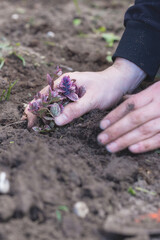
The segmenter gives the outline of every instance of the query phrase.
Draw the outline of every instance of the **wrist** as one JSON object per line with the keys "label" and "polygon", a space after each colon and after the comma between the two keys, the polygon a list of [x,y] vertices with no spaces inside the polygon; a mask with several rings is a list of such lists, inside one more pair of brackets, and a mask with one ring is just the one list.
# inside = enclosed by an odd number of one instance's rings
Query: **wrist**
{"label": "wrist", "polygon": [[140,68],[135,64],[127,59],[117,57],[115,61],[112,66],[116,71],[118,70],[120,75],[120,79],[121,83],[124,88],[124,94],[128,92],[130,93],[145,79],[146,75],[146,73]]}

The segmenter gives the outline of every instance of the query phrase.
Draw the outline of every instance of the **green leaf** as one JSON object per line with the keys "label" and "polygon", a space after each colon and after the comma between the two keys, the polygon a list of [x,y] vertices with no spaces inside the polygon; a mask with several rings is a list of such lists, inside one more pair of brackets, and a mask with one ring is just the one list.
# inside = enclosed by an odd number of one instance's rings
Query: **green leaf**
{"label": "green leaf", "polygon": [[51,105],[51,103],[55,103],[60,101],[60,97],[52,97],[50,103]]}
{"label": "green leaf", "polygon": [[121,38],[113,33],[103,33],[102,35],[103,39],[108,43],[106,44],[110,47],[113,47],[113,45],[115,41],[119,41],[120,39]]}
{"label": "green leaf", "polygon": [[58,209],[62,211],[69,212],[69,210],[67,206],[63,205],[61,206],[59,206]]}
{"label": "green leaf", "polygon": [[26,63],[24,57],[20,56],[22,55],[17,55],[16,53],[16,55],[22,62],[23,66],[26,66]]}
{"label": "green leaf", "polygon": [[79,6],[78,0],[73,0],[74,3],[76,8],[77,13],[80,14],[81,12]]}
{"label": "green leaf", "polygon": [[45,45],[54,47],[56,45],[55,42],[47,41],[45,41]]}
{"label": "green leaf", "polygon": [[131,187],[128,188],[128,193],[129,193],[134,196],[136,195],[136,191]]}
{"label": "green leaf", "polygon": [[108,63],[112,63],[113,61],[112,60],[112,56],[110,55],[109,54],[106,58],[106,59]]}
{"label": "green leaf", "polygon": [[2,69],[4,65],[5,61],[5,59],[4,58],[0,58],[0,69]]}
{"label": "green leaf", "polygon": [[61,111],[60,107],[57,103],[53,103],[55,104],[51,105],[50,111],[53,117],[56,117],[60,115]]}
{"label": "green leaf", "polygon": [[61,222],[62,218],[61,212],[58,210],[56,210],[56,217],[59,222]]}
{"label": "green leaf", "polygon": [[42,108],[37,112],[39,117],[42,118],[45,116],[48,111],[48,109],[46,108]]}
{"label": "green leaf", "polygon": [[6,90],[4,90],[3,89],[2,94],[0,98],[0,103],[4,98],[5,100],[5,96]]}
{"label": "green leaf", "polygon": [[149,194],[155,196],[157,193],[153,191],[150,191],[146,189],[139,187],[135,187],[136,190],[139,191]]}
{"label": "green leaf", "polygon": [[82,22],[81,19],[77,18],[76,17],[73,21],[73,25],[75,26],[79,26],[81,23]]}
{"label": "green leaf", "polygon": [[31,128],[36,132],[41,132],[42,129],[39,127],[35,126]]}
{"label": "green leaf", "polygon": [[98,33],[105,33],[107,31],[105,26],[102,26],[97,29],[96,30],[94,27],[93,32]]}
{"label": "green leaf", "polygon": [[11,91],[12,89],[18,81],[19,80],[14,81],[13,83],[9,84],[9,87],[6,94],[5,99],[6,100],[8,101],[10,97]]}

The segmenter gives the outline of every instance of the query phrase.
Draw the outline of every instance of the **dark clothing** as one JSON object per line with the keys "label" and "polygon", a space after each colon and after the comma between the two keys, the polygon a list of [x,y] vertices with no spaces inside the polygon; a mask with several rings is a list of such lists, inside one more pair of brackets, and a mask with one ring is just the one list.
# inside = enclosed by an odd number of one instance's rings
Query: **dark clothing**
{"label": "dark clothing", "polygon": [[154,79],[160,65],[160,0],[136,0],[135,5],[129,8],[126,13],[125,16],[124,24],[126,28],[118,47],[113,57],[114,60],[117,56],[118,57],[124,58],[134,63],[142,69],[147,74],[150,79]]}

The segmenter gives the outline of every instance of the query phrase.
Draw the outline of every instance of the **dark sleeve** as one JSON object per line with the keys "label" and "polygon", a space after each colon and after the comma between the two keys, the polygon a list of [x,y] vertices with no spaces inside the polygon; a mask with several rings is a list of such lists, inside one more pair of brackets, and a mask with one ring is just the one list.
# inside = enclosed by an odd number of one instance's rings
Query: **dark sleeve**
{"label": "dark sleeve", "polygon": [[154,79],[160,65],[160,0],[136,0],[135,5],[129,8],[126,13],[125,16],[124,24],[126,28],[115,53],[113,56],[113,61],[117,57],[124,58],[134,63],[142,69],[147,74],[150,79]]}

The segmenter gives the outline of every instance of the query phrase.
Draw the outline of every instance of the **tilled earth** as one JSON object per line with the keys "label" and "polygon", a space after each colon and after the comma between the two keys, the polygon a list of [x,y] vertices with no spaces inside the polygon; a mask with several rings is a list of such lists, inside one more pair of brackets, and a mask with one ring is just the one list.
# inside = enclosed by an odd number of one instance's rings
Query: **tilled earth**
{"label": "tilled earth", "polygon": [[[94,111],[63,127],[57,127],[53,133],[42,135],[28,131],[26,123],[19,123],[24,107],[24,103],[28,103],[39,89],[45,86],[45,77],[47,73],[52,73],[56,65],[62,65],[65,72],[73,70],[82,71],[96,71],[104,69],[109,65],[106,60],[107,51],[114,52],[117,42],[112,49],[107,47],[100,34],[96,34],[94,30],[102,26],[106,27],[108,32],[112,32],[120,36],[123,31],[123,16],[132,1],[104,0],[79,0],[80,14],[71,0],[23,0],[1,0],[0,7],[0,41],[9,42],[13,47],[13,54],[5,53],[5,64],[0,72],[0,93],[7,87],[9,83],[18,80],[12,91],[9,101],[0,102],[0,171],[6,171],[11,185],[9,194],[0,195],[0,240],[60,240],[64,239],[75,240],[97,240],[111,240],[130,239],[139,240],[160,239],[160,217],[151,218],[148,213],[157,212],[160,207],[160,176],[159,151],[138,155],[132,155],[129,151],[124,151],[118,154],[110,154],[102,147],[97,144],[96,137],[100,130],[98,126],[100,120],[107,112]],[[73,206],[78,200],[86,203],[89,209],[89,213],[83,220],[73,213]],[[68,207],[68,212],[62,211],[62,219],[58,221],[56,213],[60,205]],[[75,17],[81,17],[81,26],[73,26],[73,21]],[[138,188],[135,196],[128,193],[128,187]],[[23,56],[26,62],[25,67],[16,55]],[[46,34],[51,30],[56,35],[52,38]]]}

